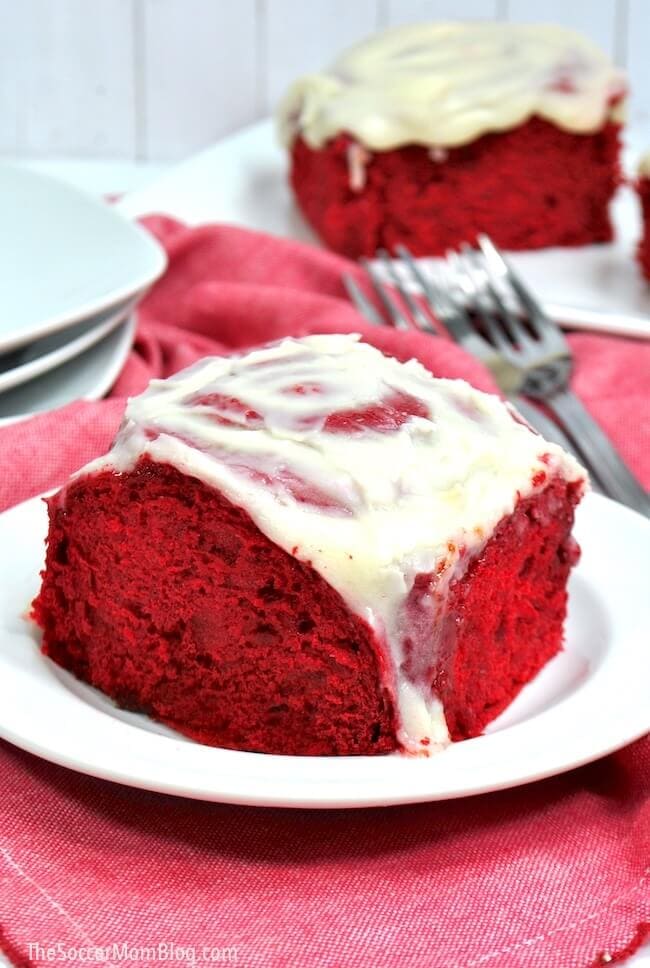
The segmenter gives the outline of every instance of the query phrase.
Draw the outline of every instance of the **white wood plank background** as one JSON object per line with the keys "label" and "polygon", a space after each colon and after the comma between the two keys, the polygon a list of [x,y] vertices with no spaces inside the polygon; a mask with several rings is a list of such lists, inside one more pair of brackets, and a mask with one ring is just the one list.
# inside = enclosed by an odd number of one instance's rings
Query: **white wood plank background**
{"label": "white wood plank background", "polygon": [[67,156],[155,160],[178,159],[269,113],[293,77],[327,64],[340,49],[385,25],[444,18],[491,18],[521,21],[555,21],[577,28],[592,37],[629,71],[632,90],[630,117],[637,129],[646,127],[650,137],[650,0],[0,0],[0,153],[32,157]]}

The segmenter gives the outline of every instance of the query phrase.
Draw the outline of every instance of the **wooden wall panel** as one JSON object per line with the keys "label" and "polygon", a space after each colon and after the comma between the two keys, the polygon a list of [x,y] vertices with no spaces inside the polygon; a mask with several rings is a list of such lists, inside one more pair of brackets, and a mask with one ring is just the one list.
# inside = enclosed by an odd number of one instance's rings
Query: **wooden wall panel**
{"label": "wooden wall panel", "polygon": [[56,4],[48,0],[0,0],[0,150],[29,156],[64,155],[134,157],[136,141],[136,120],[134,106],[134,32],[132,0],[57,0]]}

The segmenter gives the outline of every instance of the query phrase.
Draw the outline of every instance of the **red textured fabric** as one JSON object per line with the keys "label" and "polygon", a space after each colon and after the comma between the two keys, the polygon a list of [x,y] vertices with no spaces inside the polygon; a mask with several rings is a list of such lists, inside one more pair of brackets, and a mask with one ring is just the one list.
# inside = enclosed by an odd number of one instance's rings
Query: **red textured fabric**
{"label": "red textured fabric", "polygon": [[637,250],[637,258],[644,276],[650,281],[650,178],[646,177],[638,178],[636,186],[638,195],[641,205],[643,232]]}
{"label": "red textured fabric", "polygon": [[[622,959],[643,941],[650,913],[650,738],[585,768],[519,789],[460,801],[377,810],[321,812],[262,810],[196,803],[142,792],[81,776],[0,743],[0,946],[16,964],[48,965],[47,944],[75,951],[97,945],[166,946],[147,963],[182,966],[181,946],[212,947],[225,963],[229,947],[237,964],[259,968],[326,966],[330,968],[579,968],[606,964],[619,951]],[[120,420],[124,394],[140,392],[149,376],[164,376],[206,353],[291,333],[356,329],[403,359],[415,354],[438,375],[465,377],[486,390],[492,385],[482,369],[448,341],[367,328],[344,299],[338,276],[344,261],[329,254],[236,229],[214,227],[187,231],[167,219],[150,223],[167,240],[171,267],[144,305],[136,345],[109,401],[77,405],[0,430],[0,508],[60,484],[72,470],[107,448]],[[574,387],[650,487],[649,344],[584,334],[569,337],[577,360]],[[143,963],[127,957],[111,963],[133,966]]]}
{"label": "red textured fabric", "polygon": [[[333,249],[352,257],[373,256],[381,246],[392,250],[397,243],[406,243],[415,255],[443,254],[485,231],[500,247],[511,250],[560,245],[579,245],[610,240],[613,234],[607,208],[621,177],[619,168],[620,126],[610,122],[594,134],[577,134],[563,130],[543,119],[533,118],[518,127],[504,132],[486,134],[469,144],[445,150],[437,160],[426,147],[413,145],[380,152],[364,152],[343,134],[316,150],[297,138],[291,153],[291,184],[302,211],[320,237]],[[357,163],[351,162],[355,152],[363,158],[359,184],[350,176]]]}

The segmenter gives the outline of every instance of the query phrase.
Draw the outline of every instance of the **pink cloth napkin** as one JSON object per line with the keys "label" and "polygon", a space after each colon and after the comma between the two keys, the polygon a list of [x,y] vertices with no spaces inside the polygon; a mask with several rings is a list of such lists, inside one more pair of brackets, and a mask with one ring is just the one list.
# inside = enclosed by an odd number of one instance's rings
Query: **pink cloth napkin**
{"label": "pink cloth napkin", "polygon": [[[322,812],[270,810],[205,804],[134,790],[75,774],[0,742],[0,948],[17,965],[43,965],[73,959],[89,964],[162,965],[234,963],[245,966],[493,968],[566,968],[612,964],[625,959],[650,933],[650,737],[588,767],[519,789],[463,800],[388,809]],[[143,303],[135,347],[108,400],[78,404],[0,430],[0,509],[61,483],[71,471],[107,448],[120,420],[126,395],[140,392],[152,376],[166,376],[202,356],[296,333],[352,331],[403,360],[415,355],[437,375],[464,377],[483,389],[494,389],[487,372],[448,340],[373,328],[364,323],[344,297],[339,274],[350,265],[334,255],[236,228],[212,226],[189,230],[165,217],[147,221],[168,249],[170,269]],[[650,487],[650,344],[584,334],[570,337],[577,363],[573,385],[646,485]]]}

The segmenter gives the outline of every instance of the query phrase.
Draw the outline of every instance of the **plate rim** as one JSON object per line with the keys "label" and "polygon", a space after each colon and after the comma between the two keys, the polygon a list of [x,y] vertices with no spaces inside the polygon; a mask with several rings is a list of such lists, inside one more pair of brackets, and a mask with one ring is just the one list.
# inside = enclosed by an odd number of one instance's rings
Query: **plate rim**
{"label": "plate rim", "polygon": [[[382,763],[390,760],[398,773],[418,780],[430,765],[442,762],[438,756],[422,759],[394,755],[390,757],[290,757],[213,748],[194,743],[179,734],[160,735],[109,714],[62,685],[57,699],[70,709],[70,702],[83,705],[83,716],[90,714],[113,739],[115,751],[124,751],[120,738],[132,739],[138,751],[133,765],[121,768],[97,758],[95,747],[92,761],[79,748],[80,738],[72,751],[48,748],[39,741],[19,734],[0,717],[0,737],[18,747],[68,769],[135,788],[206,801],[257,806],[320,809],[363,808],[452,799],[512,788],[562,773],[605,756],[643,736],[650,727],[646,714],[639,708],[623,710],[611,739],[580,755],[538,768],[533,757],[527,769],[476,785],[450,786],[441,791],[409,789],[387,795],[383,788]],[[452,749],[476,750],[479,743],[483,752],[497,752],[516,733],[524,740],[528,732],[534,737],[541,717],[549,714],[546,710],[498,732],[453,745]],[[597,494],[586,498],[595,513],[633,515],[635,524],[650,528],[650,523],[635,513]],[[0,529],[7,524],[7,517],[29,516],[41,509],[41,535],[47,522],[41,495],[8,509],[0,517]],[[31,659],[38,667],[43,689],[51,688],[51,678],[72,677],[34,649]],[[344,774],[362,761],[376,764],[376,776],[362,778],[362,788],[350,794],[351,783]],[[561,720],[570,704],[585,703],[585,690],[579,689],[552,706],[550,714]],[[169,767],[185,750],[186,771],[179,776],[160,774],[163,763]],[[146,759],[153,749],[158,754],[153,760],[153,775],[136,775],[138,754]],[[188,786],[188,777],[197,772],[204,778],[220,773],[226,767],[225,786],[202,780]],[[297,788],[288,792],[282,785],[284,772],[299,773]],[[342,776],[333,782],[333,776],[310,778],[315,765],[334,775],[338,768]],[[310,769],[296,772],[295,765],[307,762]],[[280,781],[280,790],[268,783],[270,778]],[[38,518],[32,519],[31,527],[39,527]],[[472,759],[471,753],[459,755],[461,759]],[[488,770],[492,761],[488,755],[486,762]],[[78,684],[82,691],[92,687]],[[349,791],[342,795],[341,784]],[[21,631],[20,638],[31,634]]]}
{"label": "plate rim", "polygon": [[129,218],[117,205],[111,205],[90,193],[81,190],[54,176],[35,171],[26,166],[12,162],[0,161],[0,177],[3,170],[9,170],[31,179],[50,185],[55,191],[81,198],[88,207],[120,224],[125,232],[138,239],[138,243],[147,254],[148,265],[128,282],[106,294],[87,300],[76,309],[48,317],[36,325],[14,329],[0,335],[0,353],[7,353],[28,343],[60,331],[91,317],[115,308],[137,296],[141,297],[165,271],[168,261],[165,250],[150,232],[146,231],[136,219]]}
{"label": "plate rim", "polygon": [[[59,366],[63,366],[98,349],[108,340],[115,339],[115,345],[102,376],[86,394],[72,398],[64,404],[59,404],[54,408],[46,408],[4,416],[0,416],[0,429],[30,418],[54,413],[57,409],[81,401],[97,401],[106,395],[117,379],[132,348],[137,328],[137,312],[132,312],[101,338],[70,359],[63,362]],[[24,384],[19,384],[17,389]]]}
{"label": "plate rim", "polygon": [[[0,393],[10,390],[42,375],[83,353],[107,336],[134,311],[137,298],[118,306],[105,318],[95,323],[78,336],[47,352],[41,354],[33,359],[0,372]],[[86,321],[91,324],[92,319]]]}

